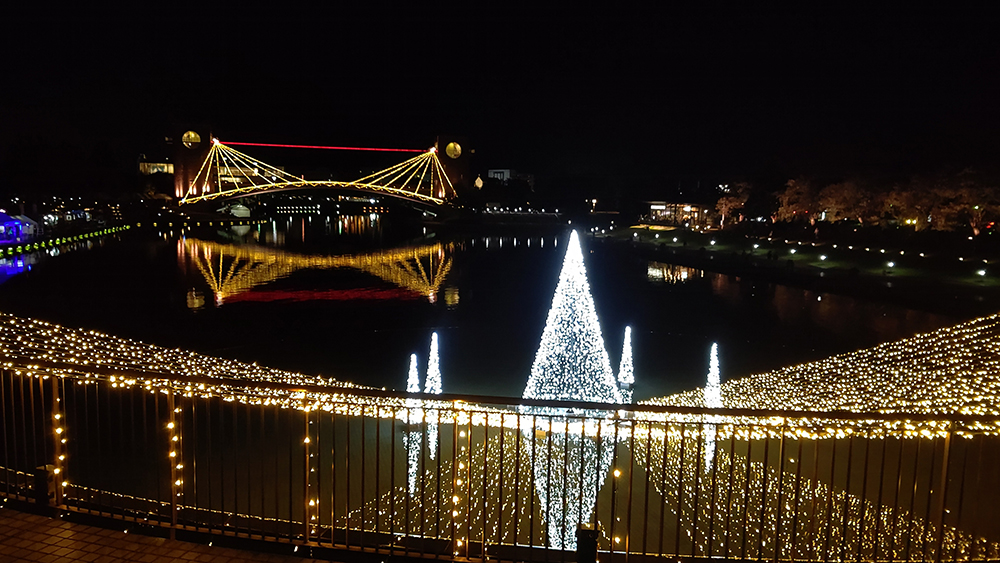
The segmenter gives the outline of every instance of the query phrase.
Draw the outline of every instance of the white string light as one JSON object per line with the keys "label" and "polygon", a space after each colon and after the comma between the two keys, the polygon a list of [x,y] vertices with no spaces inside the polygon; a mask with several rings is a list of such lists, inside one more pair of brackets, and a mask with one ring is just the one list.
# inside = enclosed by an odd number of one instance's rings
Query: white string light
{"label": "white string light", "polygon": [[[717,343],[713,343],[710,352],[710,365],[704,392],[705,398],[705,406],[709,408],[723,408],[720,377],[720,366]],[[716,442],[714,435],[710,437],[709,433],[714,433],[712,424],[718,424],[721,420],[716,416],[708,416],[705,421],[710,424],[704,426],[705,436],[705,450],[704,455],[706,471],[710,471],[715,457]]]}
{"label": "white string light", "polygon": [[[438,336],[436,332],[432,333],[428,361],[428,365],[424,392],[428,394],[441,394],[442,390],[442,378],[440,369]],[[428,421],[427,441],[428,445],[428,451],[430,459],[434,460],[436,455],[438,436],[438,425],[436,421]]]}
{"label": "white string light", "polygon": [[[523,396],[528,399],[587,401],[622,404],[626,401],[612,370],[587,278],[578,233],[574,230],[571,234],[559,278],[540,343]],[[542,511],[546,515],[548,543],[555,548],[572,550],[576,548],[575,528],[589,519],[595,508],[598,489],[610,470],[615,439],[599,432],[600,425],[579,424],[575,432],[550,436],[548,445],[555,444],[547,464],[539,463],[534,466],[534,480]],[[565,417],[565,409],[522,409]],[[622,376],[631,379],[631,358],[623,359]],[[543,442],[547,441],[535,433],[528,438]],[[561,418],[561,424],[568,428],[570,420]],[[562,475],[562,479],[554,479],[551,475]],[[626,347],[630,350],[630,342],[626,339]],[[628,373],[624,373],[627,361]]]}
{"label": "white string light", "polygon": [[571,235],[563,265],[540,343],[523,396],[527,399],[590,401],[621,404],[623,400],[611,367],[588,282],[578,235],[575,229]]}
{"label": "white string light", "polygon": [[633,364],[631,338],[631,326],[626,326],[625,330],[622,355],[618,375],[619,388],[622,395],[622,403],[629,404],[633,402],[634,382]]}

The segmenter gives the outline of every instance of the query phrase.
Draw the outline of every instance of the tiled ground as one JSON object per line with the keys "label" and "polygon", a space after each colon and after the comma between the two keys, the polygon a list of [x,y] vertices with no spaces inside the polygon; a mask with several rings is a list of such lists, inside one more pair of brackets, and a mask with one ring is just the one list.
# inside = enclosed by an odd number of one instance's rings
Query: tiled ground
{"label": "tiled ground", "polygon": [[145,536],[63,521],[57,517],[53,519],[8,509],[0,509],[0,563],[17,562],[83,562],[106,563],[125,561],[149,563],[167,562],[231,563],[242,562],[310,563],[316,560],[286,555],[265,554]]}

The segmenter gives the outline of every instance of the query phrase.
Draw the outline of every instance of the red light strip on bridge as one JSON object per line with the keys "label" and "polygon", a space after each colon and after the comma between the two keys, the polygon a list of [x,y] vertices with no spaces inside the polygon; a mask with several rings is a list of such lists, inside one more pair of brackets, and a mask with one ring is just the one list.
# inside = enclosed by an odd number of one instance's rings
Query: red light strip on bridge
{"label": "red light strip on bridge", "polygon": [[422,149],[407,149],[385,148],[368,148],[358,147],[301,145],[283,144],[255,143],[241,142],[222,142],[220,143],[225,145],[244,146],[272,147],[289,148],[323,149],[334,150],[368,151],[383,152],[427,152]]}

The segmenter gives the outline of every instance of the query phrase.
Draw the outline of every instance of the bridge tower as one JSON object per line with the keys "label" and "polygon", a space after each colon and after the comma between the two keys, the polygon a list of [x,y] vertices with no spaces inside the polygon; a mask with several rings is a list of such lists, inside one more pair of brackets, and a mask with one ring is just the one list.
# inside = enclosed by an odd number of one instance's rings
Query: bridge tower
{"label": "bridge tower", "polygon": [[205,125],[179,125],[174,128],[174,133],[171,138],[174,145],[174,182],[175,196],[179,199],[184,197],[188,193],[188,188],[197,176],[212,146],[212,129]]}
{"label": "bridge tower", "polygon": [[455,135],[442,134],[437,136],[435,145],[440,155],[440,160],[453,185],[459,193],[463,193],[471,186],[474,179],[470,177],[472,169],[472,160],[475,152],[467,138]]}

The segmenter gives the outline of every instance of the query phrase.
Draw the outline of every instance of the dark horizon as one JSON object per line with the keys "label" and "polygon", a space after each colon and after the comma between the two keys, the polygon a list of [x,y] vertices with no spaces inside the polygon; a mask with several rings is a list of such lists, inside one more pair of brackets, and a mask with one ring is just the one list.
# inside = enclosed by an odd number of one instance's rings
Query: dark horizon
{"label": "dark horizon", "polygon": [[74,154],[80,160],[106,159],[112,167],[130,166],[141,152],[153,150],[177,123],[209,123],[222,139],[258,142],[420,148],[429,146],[440,133],[467,137],[476,152],[475,169],[512,168],[535,174],[541,186],[570,195],[576,182],[628,193],[655,190],[678,179],[739,178],[768,183],[802,175],[826,178],[897,178],[974,168],[992,171],[999,151],[1000,45],[994,33],[1000,12],[991,7],[830,10],[809,6],[790,11],[744,8],[717,12],[690,8],[615,12],[457,8],[450,11],[244,8],[239,11],[163,11],[147,7],[53,15],[9,9],[8,82],[0,100],[6,134],[0,146],[1,190],[18,191],[16,169],[23,153]]}

